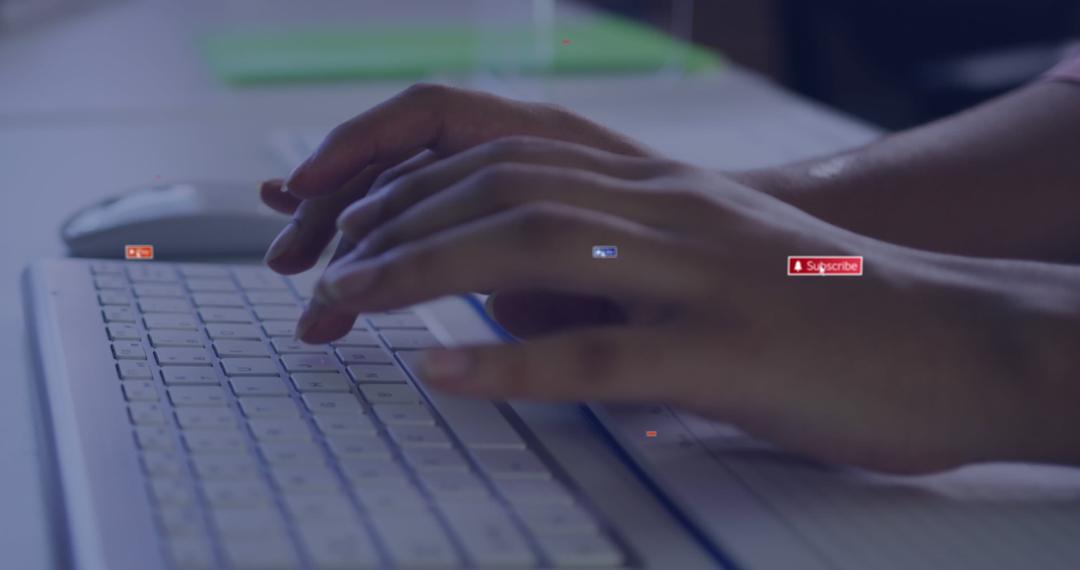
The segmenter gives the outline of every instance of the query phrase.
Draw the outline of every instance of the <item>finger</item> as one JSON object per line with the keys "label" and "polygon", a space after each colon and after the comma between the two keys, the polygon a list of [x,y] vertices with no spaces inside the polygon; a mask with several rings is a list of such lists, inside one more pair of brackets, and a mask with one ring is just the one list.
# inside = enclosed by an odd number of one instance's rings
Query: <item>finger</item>
{"label": "finger", "polygon": [[[358,316],[357,312],[339,312],[330,310],[318,303],[312,302],[302,317],[306,317],[306,322],[298,323],[297,330],[309,329],[318,321],[319,329],[314,333],[321,340],[318,342],[328,342],[342,337],[352,329]],[[331,264],[348,254],[356,246],[344,235],[339,242],[331,258]]]}
{"label": "finger", "polygon": [[416,85],[333,129],[312,156],[296,168],[287,180],[288,191],[299,198],[308,198],[332,192],[372,163],[396,164],[425,148],[446,156],[480,143],[512,134],[522,134],[577,141],[616,152],[645,155],[650,151],[600,126],[554,107],[514,101],[489,94],[436,85]]}
{"label": "finger", "polygon": [[362,172],[334,193],[323,197],[303,200],[295,210],[292,221],[285,227],[268,249],[264,261],[272,269],[280,273],[289,274],[299,273],[313,267],[336,233],[335,219],[346,206],[366,194],[372,182],[380,172],[379,166],[372,166]]}
{"label": "finger", "polygon": [[261,183],[259,189],[261,199],[267,206],[276,211],[285,214],[292,215],[300,204],[301,200],[283,191],[284,180],[280,179],[272,179]]}
{"label": "finger", "polygon": [[372,188],[373,193],[401,177],[426,167],[436,162],[440,159],[439,155],[429,150],[425,150],[418,153],[409,159],[385,170],[374,182]]}
{"label": "finger", "polygon": [[[696,244],[605,214],[554,204],[533,204],[473,222],[396,248],[374,258],[357,261],[346,258],[329,268],[316,287],[315,296],[337,310],[370,311],[398,308],[445,295],[472,291],[533,288],[591,295],[669,300],[697,294],[705,281]],[[620,257],[598,261],[591,256],[592,243],[620,243]]]}
{"label": "finger", "polygon": [[700,355],[692,355],[678,336],[665,329],[633,329],[616,327],[580,330],[523,343],[431,350],[420,360],[419,373],[425,383],[435,388],[469,396],[492,399],[531,399],[538,400],[673,403],[700,398],[700,393],[719,392],[723,385],[711,390],[715,378],[705,377],[692,365]]}
{"label": "finger", "polygon": [[508,191],[522,180],[518,176],[514,180],[494,179],[504,174],[528,172],[533,170],[517,166],[544,166],[583,171],[625,180],[640,180],[661,174],[670,164],[658,160],[624,156],[577,144],[532,137],[514,136],[480,145],[404,176],[368,200],[360,201],[348,207],[338,219],[339,228],[359,242],[374,227],[401,214],[413,206],[467,179],[478,177],[472,181],[485,187],[484,192],[495,188]]}
{"label": "finger", "polygon": [[498,324],[517,338],[531,338],[583,327],[625,324],[627,319],[620,306],[606,297],[599,296],[577,295],[550,291],[528,290],[497,291],[488,297],[487,305],[490,314]]}

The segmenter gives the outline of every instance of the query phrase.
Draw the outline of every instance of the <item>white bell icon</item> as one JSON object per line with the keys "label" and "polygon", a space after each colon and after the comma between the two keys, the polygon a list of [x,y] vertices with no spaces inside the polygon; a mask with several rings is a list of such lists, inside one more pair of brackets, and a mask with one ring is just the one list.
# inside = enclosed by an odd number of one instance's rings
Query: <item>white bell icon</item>
{"label": "white bell icon", "polygon": [[802,270],[802,266],[801,261],[797,260],[794,265],[794,271],[797,272],[801,272]]}
{"label": "white bell icon", "polygon": [[823,275],[826,273],[826,269],[823,263],[822,265],[819,265],[819,274]]}

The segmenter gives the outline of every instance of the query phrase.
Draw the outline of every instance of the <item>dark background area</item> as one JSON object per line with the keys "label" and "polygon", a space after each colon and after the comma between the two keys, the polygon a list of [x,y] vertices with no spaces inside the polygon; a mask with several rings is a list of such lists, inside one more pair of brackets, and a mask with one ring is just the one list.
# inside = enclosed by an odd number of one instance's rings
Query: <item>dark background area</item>
{"label": "dark background area", "polygon": [[[1067,43],[1080,36],[1080,0],[590,0],[595,5],[689,36],[694,42],[717,49],[737,63],[763,73],[798,92],[890,129],[902,128],[946,115],[1031,81],[1062,57]],[[679,13],[693,13],[692,31],[677,22]]]}

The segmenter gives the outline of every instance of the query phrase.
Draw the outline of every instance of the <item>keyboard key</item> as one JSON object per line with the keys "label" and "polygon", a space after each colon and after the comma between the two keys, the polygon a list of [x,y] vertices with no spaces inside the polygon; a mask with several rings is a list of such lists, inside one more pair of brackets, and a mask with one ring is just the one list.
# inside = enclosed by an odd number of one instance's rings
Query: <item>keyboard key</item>
{"label": "keyboard key", "polygon": [[379,518],[395,511],[418,511],[422,512],[428,507],[427,502],[423,495],[408,482],[403,481],[395,484],[385,484],[362,486],[354,486],[353,489],[358,501],[365,510],[375,512],[373,518]]}
{"label": "keyboard key", "polygon": [[118,341],[111,343],[113,357],[117,359],[136,360],[146,360],[146,353],[140,342],[132,341]]}
{"label": "keyboard key", "polygon": [[211,339],[260,339],[262,335],[254,325],[213,323],[206,325],[207,332]]}
{"label": "keyboard key", "polygon": [[291,375],[292,381],[297,390],[301,392],[350,392],[350,384],[344,375],[339,372],[311,372],[309,373],[295,373]]}
{"label": "keyboard key", "polygon": [[147,328],[152,330],[159,329],[198,330],[199,324],[195,317],[188,315],[160,313],[162,314],[148,314],[143,317],[143,321]]}
{"label": "keyboard key", "polygon": [[216,278],[191,278],[187,280],[187,287],[193,292],[235,292],[236,288],[234,284],[230,279]]}
{"label": "keyboard key", "polygon": [[266,537],[225,541],[223,547],[231,568],[238,570],[291,570],[299,567],[294,550],[286,535],[278,537]]}
{"label": "keyboard key", "polygon": [[[525,449],[525,443],[495,405],[491,403],[475,399],[458,397],[434,390],[429,390],[427,395],[436,411],[440,414],[448,425],[453,426],[453,431],[466,447],[478,449]],[[415,371],[415,353],[401,352],[403,361],[410,371]]]}
{"label": "keyboard key", "polygon": [[299,410],[293,400],[287,397],[263,396],[246,396],[237,398],[237,399],[242,410],[246,416],[251,417],[294,416],[299,416]]}
{"label": "keyboard key", "polygon": [[259,441],[259,449],[266,461],[274,465],[291,463],[308,464],[322,461],[323,457],[322,449],[315,443],[308,441],[275,441]]}
{"label": "keyboard key", "polygon": [[217,370],[213,367],[209,366],[167,366],[162,368],[161,373],[165,384],[170,385],[196,385],[201,384],[214,385],[218,385],[220,382]]}
{"label": "keyboard key", "polygon": [[117,262],[90,262],[90,268],[92,273],[96,275],[123,275],[124,273],[123,263]]}
{"label": "keyboard key", "polygon": [[551,478],[550,472],[539,459],[531,451],[510,449],[474,449],[472,453],[474,458],[482,469],[490,476],[497,478],[503,477],[510,478],[520,477],[527,478]]}
{"label": "keyboard key", "polygon": [[599,532],[598,526],[592,516],[580,506],[558,503],[541,504],[524,502],[516,502],[515,508],[523,522],[533,534],[539,535],[562,534],[587,534]]}
{"label": "keyboard key", "polygon": [[138,328],[131,324],[115,323],[117,324],[110,324],[106,327],[110,340],[137,340],[142,337]]}
{"label": "keyboard key", "polygon": [[302,399],[308,409],[314,414],[363,414],[364,412],[360,403],[354,395],[346,393],[324,393],[310,392],[302,395]]}
{"label": "keyboard key", "polygon": [[220,386],[176,386],[168,388],[169,397],[173,404],[179,407],[184,406],[226,406],[229,402],[226,394]]}
{"label": "keyboard key", "polygon": [[126,306],[105,306],[102,310],[103,317],[107,323],[135,323],[135,313],[132,307]]}
{"label": "keyboard key", "polygon": [[122,384],[122,388],[125,398],[128,402],[151,401],[155,401],[159,400],[159,395],[153,382],[146,380],[135,380],[131,381],[127,381]]}
{"label": "keyboard key", "polygon": [[335,347],[376,347],[381,346],[376,336],[372,333],[365,330],[352,330],[343,337],[331,343]]}
{"label": "keyboard key", "polygon": [[369,347],[342,347],[335,350],[339,358],[346,364],[392,364],[394,361],[392,356],[387,352],[381,348]]}
{"label": "keyboard key", "polygon": [[280,337],[271,339],[271,343],[275,351],[281,354],[299,353],[322,354],[326,354],[328,349],[325,345],[311,345],[295,339],[284,337]]}
{"label": "keyboard key", "polygon": [[367,384],[358,386],[360,391],[366,401],[372,404],[419,404],[423,403],[423,399],[419,393],[411,385],[405,384]]}
{"label": "keyboard key", "polygon": [[276,305],[257,305],[252,308],[259,321],[274,320],[298,320],[301,314],[301,308],[295,305],[286,306]]}
{"label": "keyboard key", "polygon": [[278,376],[253,376],[251,377],[234,377],[229,380],[230,385],[237,396],[286,396],[290,393],[287,386]]}
{"label": "keyboard key", "polygon": [[320,431],[328,437],[339,436],[346,436],[350,434],[369,435],[374,435],[378,432],[378,428],[370,416],[354,414],[324,414],[313,416],[316,424]]}
{"label": "keyboard key", "polygon": [[121,380],[138,379],[150,379],[153,377],[149,364],[145,361],[120,361],[117,363],[118,375]]}
{"label": "keyboard key", "polygon": [[293,337],[295,334],[295,321],[266,321],[262,323],[262,327],[267,336],[276,337]]}
{"label": "keyboard key", "polygon": [[236,429],[232,431],[221,430],[213,431],[209,430],[185,432],[183,436],[186,448],[193,453],[226,453],[231,454],[246,449],[247,440],[243,433]]}
{"label": "keyboard key", "polygon": [[176,448],[176,443],[172,435],[168,429],[164,427],[154,426],[136,426],[134,429],[134,436],[137,443],[140,448],[146,450],[153,450],[170,451]]}
{"label": "keyboard key", "polygon": [[194,292],[191,297],[196,306],[201,307],[224,307],[241,308],[245,306],[244,300],[239,294],[233,293]]}
{"label": "keyboard key", "polygon": [[307,424],[297,416],[283,416],[279,417],[257,417],[248,419],[248,426],[256,439],[260,441],[311,441],[312,437]]}
{"label": "keyboard key", "polygon": [[226,375],[231,376],[259,376],[276,375],[278,370],[273,361],[268,358],[231,358],[222,360],[221,363]]}
{"label": "keyboard key", "polygon": [[340,458],[348,458],[389,459],[391,456],[390,447],[378,436],[355,434],[342,435],[336,434],[328,439],[328,443],[333,454]]}
{"label": "keyboard key", "polygon": [[406,404],[377,404],[372,406],[375,414],[382,422],[388,425],[401,425],[432,426],[437,425],[434,417],[426,406]]}
{"label": "keyboard key", "polygon": [[116,275],[100,275],[95,277],[94,276],[95,287],[100,290],[111,289],[127,289],[127,281],[122,276]]}
{"label": "keyboard key", "polygon": [[286,369],[291,372],[330,371],[335,371],[338,369],[336,361],[327,355],[309,354],[289,354],[281,356],[281,360]]}
{"label": "keyboard key", "polygon": [[529,544],[505,514],[489,512],[476,515],[464,520],[454,521],[453,529],[463,545],[467,555],[477,567],[531,567],[536,565],[537,560]]}
{"label": "keyboard key", "polygon": [[141,452],[141,459],[145,472],[152,478],[166,478],[170,477],[179,478],[183,477],[187,473],[187,468],[185,463],[179,454],[167,451],[155,451],[150,450]]}
{"label": "keyboard key", "polygon": [[485,497],[489,495],[489,491],[480,478],[472,472],[464,471],[449,471],[430,470],[420,472],[421,479],[425,487],[436,499],[463,498],[471,500],[477,497]]}
{"label": "keyboard key", "polygon": [[214,277],[215,278],[227,278],[230,274],[227,268],[216,265],[192,263],[178,264],[177,267],[178,271],[186,278]]}
{"label": "keyboard key", "polygon": [[537,537],[540,546],[556,567],[577,567],[596,566],[609,567],[622,565],[624,558],[622,553],[610,540],[601,535],[581,535],[563,534]]}
{"label": "keyboard key", "polygon": [[213,344],[215,351],[220,358],[237,357],[269,357],[270,353],[265,344],[260,341],[248,340],[215,340]]}
{"label": "keyboard key", "polygon": [[397,314],[388,314],[370,315],[367,320],[375,330],[387,329],[408,328],[426,329],[422,320],[415,315],[407,313],[401,313]]}
{"label": "keyboard key", "polygon": [[426,330],[413,330],[404,329],[400,330],[384,330],[379,334],[387,343],[392,350],[409,350],[424,349],[441,346],[434,336]]}
{"label": "keyboard key", "polygon": [[212,480],[245,480],[259,476],[259,467],[257,461],[249,455],[241,454],[218,455],[214,454],[191,455],[191,461],[198,476],[203,479]]}
{"label": "keyboard key", "polygon": [[200,347],[204,346],[203,338],[199,334],[195,332],[176,330],[157,330],[149,334],[152,346],[157,347]]}
{"label": "keyboard key", "polygon": [[451,448],[452,444],[445,432],[440,428],[432,426],[393,425],[389,427],[389,433],[392,440],[401,447]]}
{"label": "keyboard key", "polygon": [[182,537],[204,537],[204,529],[203,518],[198,508],[167,506],[157,511],[157,519],[167,539]]}
{"label": "keyboard key", "polygon": [[156,282],[169,283],[178,281],[177,275],[171,265],[163,264],[128,264],[126,266],[128,277],[134,282]]}
{"label": "keyboard key", "polygon": [[218,507],[210,509],[211,517],[222,536],[230,538],[262,538],[274,536],[283,538],[286,531],[285,522],[279,511],[274,506],[257,506],[253,508],[247,507]]}
{"label": "keyboard key", "polygon": [[141,283],[137,283],[132,287],[135,294],[138,298],[159,297],[182,298],[186,297],[186,293],[180,285],[171,284]]}
{"label": "keyboard key", "polygon": [[169,557],[174,567],[178,570],[212,570],[218,566],[209,543],[205,538],[190,536],[172,538],[168,543]]}
{"label": "keyboard key", "polygon": [[373,517],[372,521],[390,556],[396,565],[407,567],[438,566],[456,566],[461,565],[450,542],[441,527],[432,515],[421,511],[405,515]]}
{"label": "keyboard key", "polygon": [[336,527],[344,528],[359,523],[357,515],[348,497],[340,493],[310,494],[284,494],[283,499],[286,509],[292,516],[299,520],[298,524],[302,535],[305,527],[313,525],[318,526],[329,523]]}
{"label": "keyboard key", "polygon": [[195,504],[195,495],[193,490],[188,483],[180,479],[169,477],[164,478],[150,478],[148,481],[151,493],[157,503],[161,506],[189,507]]}
{"label": "keyboard key", "polygon": [[266,269],[260,268],[234,268],[234,275],[240,286],[246,290],[283,290],[287,292],[288,288],[282,277]]}
{"label": "keyboard key", "polygon": [[205,348],[188,348],[166,347],[153,350],[157,361],[161,366],[176,365],[199,365],[204,364],[209,366],[212,362],[212,357]]}
{"label": "keyboard key", "polygon": [[179,424],[183,430],[228,430],[237,428],[237,421],[233,411],[227,408],[180,408],[175,413]]}
{"label": "keyboard key", "polygon": [[548,505],[557,504],[570,505],[575,503],[573,496],[557,481],[553,479],[524,478],[518,479],[507,479],[503,478],[494,480],[495,485],[502,495],[515,505],[522,504],[541,504]]}
{"label": "keyboard key", "polygon": [[344,569],[379,567],[380,563],[378,552],[372,540],[361,524],[356,523],[348,525],[335,525],[321,523],[300,525],[299,530],[301,540],[314,566],[319,569]]}
{"label": "keyboard key", "polygon": [[205,323],[251,323],[253,320],[250,311],[245,308],[208,307],[198,309],[199,316]]}
{"label": "keyboard key", "polygon": [[322,493],[336,493],[340,487],[337,477],[325,466],[318,464],[300,465],[279,463],[272,468],[271,473],[272,478],[278,489],[285,493],[293,494]]}
{"label": "keyboard key", "polygon": [[118,305],[129,306],[131,301],[128,295],[125,291],[112,289],[106,289],[98,293],[99,305]]}
{"label": "keyboard key", "polygon": [[342,457],[338,463],[343,473],[352,485],[367,487],[377,485],[397,484],[410,481],[405,471],[402,467],[392,460],[387,458],[380,459],[368,457],[354,457]]}
{"label": "keyboard key", "polygon": [[254,305],[286,305],[293,306],[297,305],[297,300],[292,294],[286,291],[255,290],[245,292],[248,301]]}
{"label": "keyboard key", "polygon": [[252,507],[268,505],[271,499],[271,495],[265,483],[258,479],[241,481],[234,481],[212,480],[203,482],[202,488],[208,502],[212,505],[218,507],[239,507],[248,506]]}
{"label": "keyboard key", "polygon": [[139,310],[143,313],[180,313],[189,314],[191,311],[191,306],[186,300],[177,298],[143,298],[138,301]]}
{"label": "keyboard key", "polygon": [[370,383],[374,382],[387,383],[405,383],[407,380],[405,373],[395,365],[389,364],[352,364],[347,367],[350,374],[356,383]]}
{"label": "keyboard key", "polygon": [[130,421],[134,424],[141,425],[163,425],[166,420],[164,410],[159,402],[153,401],[136,401],[128,404],[128,412]]}
{"label": "keyboard key", "polygon": [[418,448],[406,448],[402,450],[406,460],[415,470],[445,470],[468,471],[468,464],[460,452],[454,449],[416,447]]}

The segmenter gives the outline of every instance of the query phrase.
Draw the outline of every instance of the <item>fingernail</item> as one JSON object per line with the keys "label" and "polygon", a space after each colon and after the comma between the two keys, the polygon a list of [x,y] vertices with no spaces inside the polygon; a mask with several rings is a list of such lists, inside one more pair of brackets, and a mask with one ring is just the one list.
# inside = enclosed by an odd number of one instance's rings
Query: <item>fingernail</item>
{"label": "fingernail", "polygon": [[294,340],[300,340],[319,320],[322,309],[321,303],[313,300],[304,311],[299,319],[295,328],[294,335]]}
{"label": "fingernail", "polygon": [[286,226],[272,243],[268,249],[264,259],[267,262],[273,261],[281,256],[290,248],[298,233],[299,227],[297,222],[293,220]]}
{"label": "fingernail", "polygon": [[439,382],[461,381],[465,379],[472,365],[472,359],[466,350],[427,350],[421,364],[424,377],[429,380]]}

